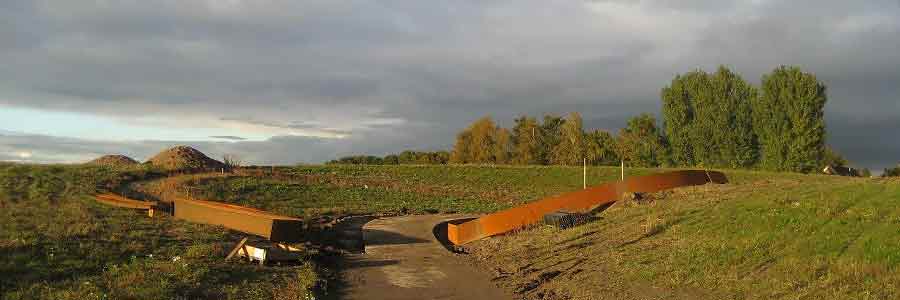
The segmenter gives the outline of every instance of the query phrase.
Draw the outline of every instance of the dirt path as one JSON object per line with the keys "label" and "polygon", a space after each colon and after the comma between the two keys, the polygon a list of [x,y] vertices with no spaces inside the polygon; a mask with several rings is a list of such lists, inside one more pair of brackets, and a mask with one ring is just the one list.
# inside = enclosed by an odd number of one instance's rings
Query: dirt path
{"label": "dirt path", "polygon": [[445,221],[465,217],[449,215],[425,215],[384,218],[372,220],[363,226],[363,238],[365,242],[365,253],[350,255],[344,263],[342,278],[346,287],[341,290],[341,299],[478,299],[495,300],[512,299],[512,297],[493,284],[489,275],[465,263],[463,259],[450,252],[434,238],[433,230],[436,225]]}

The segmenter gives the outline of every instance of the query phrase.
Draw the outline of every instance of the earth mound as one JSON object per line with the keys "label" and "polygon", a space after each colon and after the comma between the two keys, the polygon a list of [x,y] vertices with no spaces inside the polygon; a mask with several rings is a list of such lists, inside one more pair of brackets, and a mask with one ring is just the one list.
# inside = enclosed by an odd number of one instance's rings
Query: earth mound
{"label": "earth mound", "polygon": [[139,162],[127,156],[123,155],[104,155],[87,163],[90,164],[107,166],[118,167],[124,167],[138,165]]}
{"label": "earth mound", "polygon": [[147,161],[148,164],[168,170],[213,170],[226,167],[223,163],[211,158],[199,151],[191,147],[185,146],[177,146],[158,153]]}

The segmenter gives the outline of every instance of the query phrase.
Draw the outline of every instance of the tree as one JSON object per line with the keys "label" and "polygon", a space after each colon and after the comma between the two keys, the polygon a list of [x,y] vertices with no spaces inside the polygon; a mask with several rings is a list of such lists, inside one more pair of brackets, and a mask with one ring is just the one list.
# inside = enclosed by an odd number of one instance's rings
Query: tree
{"label": "tree", "polygon": [[483,117],[472,124],[470,131],[471,131],[471,158],[473,163],[491,163],[495,162],[494,149],[496,141],[496,125],[490,117]]}
{"label": "tree", "polygon": [[662,88],[664,130],[670,146],[672,159],[676,165],[687,166],[699,165],[736,168],[752,166],[757,161],[758,149],[752,125],[752,112],[751,103],[757,94],[756,89],[726,67],[720,66],[716,73],[709,74],[699,70],[676,76],[668,87]]}
{"label": "tree", "polygon": [[762,77],[762,94],[752,102],[754,131],[758,137],[761,148],[761,166],[766,169],[785,171],[808,172],[820,167],[825,151],[825,139],[824,106],[827,100],[825,85],[818,81],[814,74],[802,72],[798,67],[782,66]]}
{"label": "tree", "polygon": [[[709,117],[714,120],[712,129],[718,157],[711,160],[715,166],[725,166],[733,168],[743,168],[750,167],[756,164],[759,155],[758,144],[753,128],[752,111],[752,102],[758,95],[757,89],[748,83],[743,78],[721,65],[711,79],[714,98],[719,99],[713,107],[717,108]],[[707,114],[699,114],[702,119]]]}
{"label": "tree", "polygon": [[847,165],[848,161],[840,154],[835,151],[830,147],[826,147],[823,156],[822,165],[827,166],[839,167],[843,167]]}
{"label": "tree", "polygon": [[383,162],[384,164],[391,165],[398,165],[399,163],[399,156],[394,154],[392,154],[384,157]]}
{"label": "tree", "polygon": [[897,167],[891,168],[886,168],[882,174],[882,177],[896,177],[900,176],[900,163],[898,163]]}
{"label": "tree", "polygon": [[474,122],[466,129],[457,135],[457,140],[451,158],[451,162],[456,163],[494,163],[496,159],[494,154],[496,139],[496,125],[488,115]]}
{"label": "tree", "polygon": [[617,143],[619,156],[632,166],[641,167],[657,167],[663,165],[668,165],[668,150],[664,140],[659,130],[656,125],[656,119],[652,116],[648,114],[642,114],[629,120],[627,127],[620,130],[619,139]]}
{"label": "tree", "polygon": [[589,164],[594,165],[615,165],[619,163],[620,159],[616,151],[617,147],[615,138],[609,132],[601,130],[596,130],[586,135],[585,140],[585,155]]}
{"label": "tree", "polygon": [[494,151],[494,162],[498,164],[507,164],[511,163],[512,146],[511,139],[511,135],[509,130],[505,128],[498,127],[495,134],[496,138],[493,151]]}
{"label": "tree", "polygon": [[463,164],[472,162],[472,152],[471,148],[474,146],[472,144],[471,131],[467,129],[457,134],[456,142],[450,157],[450,162],[452,163]]}
{"label": "tree", "polygon": [[585,148],[583,126],[583,122],[579,113],[573,112],[565,119],[560,128],[559,142],[552,148],[550,162],[551,164],[562,165],[580,165],[585,157]]}
{"label": "tree", "polygon": [[860,172],[860,176],[865,178],[872,177],[871,171],[867,168],[863,168]]}
{"label": "tree", "polygon": [[694,119],[693,98],[697,97],[697,92],[695,87],[701,85],[698,83],[705,80],[705,73],[699,71],[695,71],[681,75],[677,75],[672,81],[669,86],[663,88],[661,94],[662,102],[663,125],[666,136],[671,146],[672,154],[672,158],[675,164],[683,166],[694,166],[696,163],[694,156],[692,133],[694,129],[692,125]]}
{"label": "tree", "polygon": [[565,121],[563,118],[549,114],[544,116],[540,131],[542,132],[540,142],[540,159],[542,164],[550,164],[551,162],[552,151],[560,141],[561,132],[560,131],[562,126]]}
{"label": "tree", "polygon": [[232,154],[225,154],[223,157],[223,162],[226,167],[226,169],[231,170],[238,168],[243,164],[243,162],[239,156]]}
{"label": "tree", "polygon": [[515,125],[512,132],[512,142],[514,145],[513,163],[517,164],[528,165],[537,164],[541,163],[540,148],[540,142],[542,131],[535,118],[525,116],[515,119]]}

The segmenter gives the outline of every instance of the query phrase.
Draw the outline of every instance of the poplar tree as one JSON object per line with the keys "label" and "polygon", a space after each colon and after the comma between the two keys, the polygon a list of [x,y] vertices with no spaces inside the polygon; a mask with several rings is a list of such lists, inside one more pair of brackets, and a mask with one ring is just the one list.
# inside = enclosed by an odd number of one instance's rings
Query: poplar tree
{"label": "poplar tree", "polygon": [[474,122],[470,128],[471,134],[471,160],[475,163],[491,163],[495,162],[495,157],[494,152],[496,141],[496,127],[494,122],[488,115]]}
{"label": "poplar tree", "polygon": [[472,162],[471,148],[472,146],[471,135],[471,131],[468,129],[466,129],[461,132],[457,134],[456,142],[450,156],[450,162],[457,164],[463,164]]}
{"label": "poplar tree", "polygon": [[511,161],[511,147],[512,149],[511,140],[511,135],[509,130],[505,128],[498,127],[495,134],[496,138],[494,146],[494,162],[498,164],[509,164]]}
{"label": "poplar tree", "polygon": [[668,165],[668,150],[662,135],[656,125],[656,120],[652,115],[646,114],[642,114],[629,120],[627,127],[621,129],[617,143],[619,156],[630,166],[643,167],[657,167],[663,165]]}
{"label": "poplar tree", "polygon": [[551,155],[551,163],[558,165],[580,165],[585,157],[585,146],[584,139],[583,122],[579,113],[573,111],[565,120],[560,127],[559,142],[552,148]]}
{"label": "poplar tree", "polygon": [[709,74],[699,70],[676,76],[668,87],[662,89],[664,128],[671,150],[671,158],[676,165],[687,166],[699,165],[736,168],[753,166],[758,156],[758,148],[752,124],[752,112],[751,103],[757,94],[756,89],[724,66],[720,66],[716,73]]}
{"label": "poplar tree", "polygon": [[585,155],[590,165],[617,165],[620,160],[616,151],[617,147],[615,138],[609,132],[602,130],[595,130],[595,131],[588,133],[585,138]]}
{"label": "poplar tree", "polygon": [[565,121],[563,118],[549,114],[544,116],[543,121],[540,128],[542,133],[540,141],[540,158],[542,164],[551,164],[552,156],[552,151],[560,141],[561,132],[560,132],[561,128]]}
{"label": "poplar tree", "polygon": [[[713,134],[716,153],[712,157],[713,166],[736,168],[746,168],[755,165],[759,155],[758,144],[753,130],[752,109],[752,103],[758,93],[757,89],[742,78],[725,67],[721,65],[717,72],[713,74],[710,80],[713,98],[717,100],[713,106],[715,110],[711,111],[709,118],[713,120],[712,126],[708,128]],[[699,117],[705,117],[702,113]]]}
{"label": "poplar tree", "polygon": [[820,167],[825,151],[825,137],[824,106],[827,100],[826,88],[812,73],[805,73],[798,67],[781,66],[762,77],[762,93],[752,104],[754,129],[761,145],[761,166],[767,169],[783,171],[809,172]]}
{"label": "poplar tree", "polygon": [[696,165],[693,147],[694,142],[692,133],[694,116],[693,99],[697,96],[694,88],[700,84],[698,82],[705,80],[705,74],[699,71],[693,71],[682,75],[677,75],[672,81],[669,86],[663,88],[661,94],[662,102],[663,125],[665,133],[671,147],[671,156],[674,163],[681,166],[692,166]]}
{"label": "poplar tree", "polygon": [[516,119],[512,134],[512,141],[514,145],[513,163],[525,165],[540,164],[540,140],[542,132],[536,119],[532,117],[522,116]]}

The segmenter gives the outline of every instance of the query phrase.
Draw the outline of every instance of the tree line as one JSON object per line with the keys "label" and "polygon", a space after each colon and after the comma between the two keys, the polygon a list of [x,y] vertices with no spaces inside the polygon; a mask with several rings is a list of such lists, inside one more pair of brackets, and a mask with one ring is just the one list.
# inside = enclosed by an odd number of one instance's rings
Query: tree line
{"label": "tree line", "polygon": [[[826,86],[812,74],[794,66],[781,66],[762,76],[759,87],[751,84],[725,66],[721,66],[713,73],[698,70],[676,75],[669,84],[661,89],[662,125],[650,114],[641,114],[630,119],[616,134],[603,130],[584,130],[582,116],[577,111],[566,116],[546,115],[541,119],[524,115],[515,119],[512,129],[498,126],[490,116],[480,118],[456,135],[455,144],[445,160],[423,159],[423,163],[489,164],[552,165],[617,165],[622,161],[633,167],[678,167],[747,168],[780,171],[809,172],[820,170],[824,165],[843,166],[848,162],[826,145],[826,129],[824,119],[824,106],[827,101]],[[387,163],[387,158],[372,157],[373,162]]]}
{"label": "tree line", "polygon": [[447,164],[450,159],[450,152],[446,151],[436,151],[432,152],[422,151],[404,151],[398,154],[392,154],[381,157],[369,155],[361,155],[347,156],[327,162],[327,164],[356,164],[379,165],[419,164]]}

